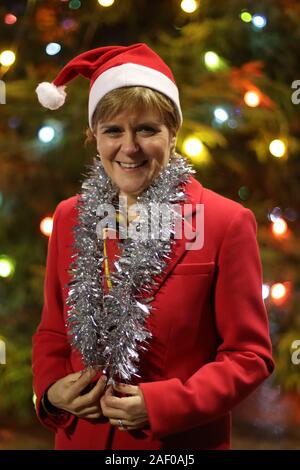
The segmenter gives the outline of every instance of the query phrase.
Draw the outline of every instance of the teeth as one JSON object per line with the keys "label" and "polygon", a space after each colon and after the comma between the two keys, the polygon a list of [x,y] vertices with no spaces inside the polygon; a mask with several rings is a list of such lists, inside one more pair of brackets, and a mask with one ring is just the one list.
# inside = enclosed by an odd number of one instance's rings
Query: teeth
{"label": "teeth", "polygon": [[137,168],[143,165],[145,162],[135,164],[131,163],[127,163],[117,162],[119,163],[121,167],[126,168]]}

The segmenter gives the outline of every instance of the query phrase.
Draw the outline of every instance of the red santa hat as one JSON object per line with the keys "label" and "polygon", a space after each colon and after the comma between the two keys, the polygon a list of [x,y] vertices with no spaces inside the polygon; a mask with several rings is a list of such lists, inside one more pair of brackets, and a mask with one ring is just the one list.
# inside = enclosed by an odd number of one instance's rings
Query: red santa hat
{"label": "red santa hat", "polygon": [[82,53],[67,63],[52,83],[44,82],[39,84],[36,90],[39,102],[45,107],[52,110],[58,109],[64,104],[66,96],[65,85],[80,74],[90,80],[89,100],[88,109],[89,124],[92,128],[92,117],[98,103],[104,95],[113,90],[118,88],[132,86],[141,86],[151,88],[164,94],[174,102],[182,122],[182,115],[177,87],[171,70],[157,54],[145,44],[141,43],[128,46],[104,46]]}

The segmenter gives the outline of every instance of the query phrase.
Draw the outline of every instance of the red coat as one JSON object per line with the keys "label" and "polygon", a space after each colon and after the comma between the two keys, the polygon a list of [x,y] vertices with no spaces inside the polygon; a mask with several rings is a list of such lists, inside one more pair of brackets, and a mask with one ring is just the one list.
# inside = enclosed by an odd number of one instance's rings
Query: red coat
{"label": "red coat", "polygon": [[204,246],[196,251],[186,250],[186,239],[177,240],[174,254],[158,285],[153,291],[155,298],[152,304],[154,308],[146,323],[153,336],[148,346],[148,351],[142,355],[140,365],[141,380],[139,384],[143,393],[151,427],[144,431],[123,432],[106,422],[90,422],[71,415],[58,419],[43,415],[39,402],[43,393],[51,384],[70,373],[81,370],[83,366],[79,354],[71,349],[66,336],[65,323],[67,308],[65,303],[67,291],[64,287],[70,280],[68,271],[71,260],[73,239],[72,228],[77,219],[76,196],[61,202],[55,211],[53,231],[49,241],[42,320],[33,338],[33,369],[38,415],[43,423],[56,431],[56,449],[228,449],[230,445],[230,410],[258,386],[273,370],[273,364],[266,311],[262,298],[261,264],[256,239],[256,223],[252,212],[235,202],[206,189],[192,177],[186,188],[193,207],[193,222],[195,218],[195,204],[204,203]]}

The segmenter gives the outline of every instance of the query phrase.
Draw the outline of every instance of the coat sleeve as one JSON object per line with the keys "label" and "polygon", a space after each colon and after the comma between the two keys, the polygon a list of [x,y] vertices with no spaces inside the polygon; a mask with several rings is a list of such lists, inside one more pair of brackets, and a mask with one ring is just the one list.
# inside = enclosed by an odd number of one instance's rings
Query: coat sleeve
{"label": "coat sleeve", "polygon": [[36,397],[36,410],[39,420],[46,426],[56,431],[58,427],[67,427],[72,421],[74,416],[66,412],[60,415],[51,415],[46,413],[42,405],[41,400],[45,391],[54,383],[71,372],[68,367],[70,352],[70,346],[68,342],[64,323],[63,310],[63,302],[62,291],[59,279],[57,266],[59,258],[58,245],[58,229],[62,202],[56,208],[53,219],[53,228],[52,233],[49,239],[44,287],[44,302],[41,320],[36,332],[33,336],[32,362],[33,374],[33,386]]}
{"label": "coat sleeve", "polygon": [[140,384],[148,413],[151,431],[154,438],[162,438],[212,421],[227,413],[258,386],[266,378],[270,375],[274,367],[272,357],[267,315],[262,296],[262,278],[260,257],[256,237],[256,222],[251,210],[241,208],[233,218],[226,231],[218,253],[218,270],[213,292],[215,324],[220,341],[213,361],[204,365],[184,383],[177,378]]}

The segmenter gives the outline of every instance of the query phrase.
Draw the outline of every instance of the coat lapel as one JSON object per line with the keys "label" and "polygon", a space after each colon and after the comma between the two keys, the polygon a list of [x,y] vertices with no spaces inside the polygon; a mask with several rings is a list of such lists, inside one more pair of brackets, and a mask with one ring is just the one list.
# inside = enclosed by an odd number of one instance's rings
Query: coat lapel
{"label": "coat lapel", "polygon": [[[184,213],[185,217],[184,220],[184,224],[186,224],[186,231],[182,230],[182,237],[176,240],[169,260],[166,267],[160,276],[154,277],[155,284],[149,288],[147,294],[142,296],[143,300],[148,302],[152,301],[155,296],[174,269],[186,252],[189,243],[191,243],[197,236],[196,228],[194,225],[193,220],[197,210],[197,204],[201,204],[202,198],[203,186],[191,176],[190,179],[186,186],[187,200],[185,204],[189,204]],[[186,237],[185,233],[189,234],[193,234],[192,238]]]}

